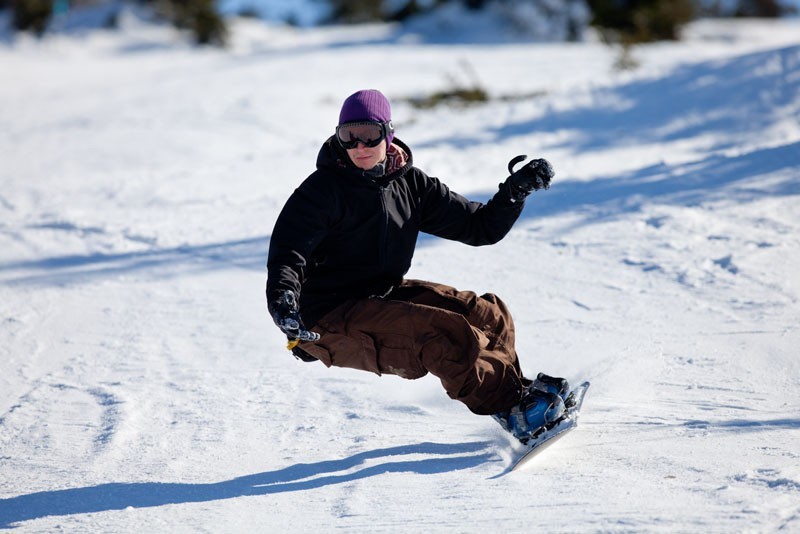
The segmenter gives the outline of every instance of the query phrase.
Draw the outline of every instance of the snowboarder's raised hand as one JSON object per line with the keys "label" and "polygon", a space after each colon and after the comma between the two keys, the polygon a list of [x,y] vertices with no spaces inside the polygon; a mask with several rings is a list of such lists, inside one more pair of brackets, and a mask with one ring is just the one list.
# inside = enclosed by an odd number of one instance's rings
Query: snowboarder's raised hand
{"label": "snowboarder's raised hand", "polygon": [[517,202],[522,202],[533,190],[548,189],[551,181],[555,174],[551,164],[546,159],[534,159],[526,163],[519,169],[514,171],[513,166],[527,158],[527,156],[522,155],[514,158],[510,161],[508,167],[511,174],[506,181],[512,199]]}
{"label": "snowboarder's raised hand", "polygon": [[313,332],[308,331],[303,324],[300,314],[296,296],[291,290],[279,290],[274,294],[273,298],[269,300],[268,305],[269,311],[275,323],[281,331],[285,333],[290,340],[295,341],[317,341],[320,336]]}

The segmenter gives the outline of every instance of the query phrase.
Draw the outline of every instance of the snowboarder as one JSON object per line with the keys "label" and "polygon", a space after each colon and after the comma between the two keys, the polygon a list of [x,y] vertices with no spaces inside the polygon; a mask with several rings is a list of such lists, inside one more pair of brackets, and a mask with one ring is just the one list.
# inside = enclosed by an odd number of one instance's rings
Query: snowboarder
{"label": "snowboarder", "polygon": [[278,327],[288,336],[293,354],[302,360],[416,379],[430,373],[439,378],[448,396],[465,404],[474,414],[491,415],[524,443],[542,427],[563,415],[567,381],[541,374],[535,381],[523,376],[514,347],[515,336],[512,318],[505,304],[493,294],[482,295],[427,281],[403,279],[411,264],[419,231],[475,246],[495,244],[506,235],[522,211],[526,197],[535,190],[547,189],[555,173],[546,159],[533,159],[513,173],[499,185],[499,191],[485,204],[466,199],[414,166],[410,148],[394,136],[390,103],[378,90],[361,90],[344,100],[335,134],[325,141],[317,157],[316,169],[289,197],[277,220],[270,240],[266,294],[269,312]]}

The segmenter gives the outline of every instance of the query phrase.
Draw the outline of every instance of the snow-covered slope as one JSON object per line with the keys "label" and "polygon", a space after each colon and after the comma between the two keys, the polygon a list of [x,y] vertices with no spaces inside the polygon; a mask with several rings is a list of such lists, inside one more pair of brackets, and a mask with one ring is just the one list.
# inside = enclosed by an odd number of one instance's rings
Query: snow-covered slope
{"label": "snow-covered slope", "polygon": [[[800,276],[800,21],[696,23],[683,43],[650,45],[635,52],[640,70],[614,74],[615,53],[599,44],[423,46],[389,28],[293,30],[239,22],[231,51],[197,50],[176,42],[171,30],[123,20],[123,31],[17,42],[0,46],[0,525],[30,531],[356,531],[763,531],[800,529],[799,311]],[[394,100],[398,136],[413,146],[416,164],[471,198],[487,199],[505,176],[506,161],[520,153],[550,158],[558,173],[552,190],[535,195],[511,235],[494,247],[477,249],[430,238],[422,238],[410,275],[502,296],[515,314],[523,368],[592,381],[580,427],[522,473],[506,474],[514,447],[495,424],[448,400],[433,376],[415,382],[296,362],[264,311],[264,264],[272,225],[287,195],[311,171],[319,145],[332,132],[342,98],[365,86],[380,88]],[[476,76],[495,99],[479,107],[415,110],[405,101]]]}

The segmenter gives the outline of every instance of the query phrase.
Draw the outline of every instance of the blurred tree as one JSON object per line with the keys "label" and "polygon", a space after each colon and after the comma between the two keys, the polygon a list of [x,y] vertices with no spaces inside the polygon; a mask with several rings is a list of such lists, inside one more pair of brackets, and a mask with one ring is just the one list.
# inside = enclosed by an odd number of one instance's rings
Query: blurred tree
{"label": "blurred tree", "polygon": [[600,29],[602,35],[609,41],[616,41],[628,44],[662,40],[678,40],[680,28],[695,17],[695,6],[693,0],[587,0],[592,12],[592,24]]}
{"label": "blurred tree", "polygon": [[159,15],[171,21],[175,27],[190,31],[198,44],[223,46],[227,43],[228,35],[228,29],[224,19],[218,11],[215,0],[151,0],[155,11]]}
{"label": "blurred tree", "polygon": [[479,10],[485,7],[486,3],[486,0],[463,0],[463,1],[467,8],[474,10]]}
{"label": "blurred tree", "polygon": [[441,5],[446,3],[450,0],[432,0],[420,2],[416,0],[411,0],[403,3],[403,4],[400,8],[389,15],[389,20],[396,21],[403,21],[413,16],[430,11]]}
{"label": "blurred tree", "polygon": [[486,6],[496,14],[502,15],[510,29],[515,32],[517,36],[543,41],[577,41],[581,40],[590,18],[590,13],[585,0],[495,0]]}
{"label": "blurred tree", "polygon": [[588,10],[585,0],[329,0],[331,8],[330,22],[356,23],[386,21],[404,21],[413,16],[432,11],[446,4],[460,5],[472,11],[479,11],[492,8],[494,15],[504,15],[511,29],[541,39],[564,40],[579,40],[587,24]]}
{"label": "blurred tree", "polygon": [[383,4],[383,0],[331,0],[332,13],[331,20],[348,23],[360,23],[384,20]]}
{"label": "blurred tree", "polygon": [[11,5],[13,13],[11,24],[13,28],[19,31],[26,31],[30,30],[40,36],[43,35],[46,30],[53,13],[53,4],[52,0],[11,0]]}
{"label": "blurred tree", "polygon": [[748,17],[762,17],[777,18],[792,11],[789,7],[776,0],[740,0],[736,13],[737,16]]}
{"label": "blurred tree", "polygon": [[703,16],[720,17],[738,16],[743,17],[779,17],[797,13],[799,3],[795,1],[785,0],[730,0],[726,1],[720,0],[696,0],[698,12]]}
{"label": "blurred tree", "polygon": [[214,0],[170,0],[175,9],[174,23],[177,27],[191,30],[198,44],[211,44],[221,46],[226,44],[228,36],[227,25],[217,9]]}
{"label": "blurred tree", "polygon": [[430,11],[453,0],[330,0],[331,9],[330,22],[359,23],[383,21],[402,21],[414,15]]}

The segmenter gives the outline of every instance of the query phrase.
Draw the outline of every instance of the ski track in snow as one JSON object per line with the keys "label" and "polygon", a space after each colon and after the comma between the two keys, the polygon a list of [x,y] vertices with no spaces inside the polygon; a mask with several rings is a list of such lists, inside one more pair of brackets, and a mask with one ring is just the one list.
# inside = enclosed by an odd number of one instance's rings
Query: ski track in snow
{"label": "ski track in snow", "polygon": [[[240,23],[232,51],[197,50],[174,43],[169,29],[123,22],[123,30],[0,45],[0,71],[15,70],[14,79],[0,87],[0,154],[0,450],[0,527],[28,531],[309,531],[314,529],[381,532],[520,531],[794,531],[800,527],[798,310],[800,242],[800,49],[796,19],[777,22],[697,23],[686,42],[640,47],[641,70],[612,74],[613,52],[600,45],[429,46],[395,40],[382,29],[297,31]],[[285,199],[310,168],[344,95],[376,85],[394,98],[398,135],[412,145],[418,165],[474,199],[488,199],[509,158],[524,151],[552,159],[559,174],[551,190],[535,196],[508,237],[493,247],[475,249],[422,236],[410,275],[501,295],[514,312],[522,368],[592,381],[578,429],[520,473],[506,474],[517,448],[489,418],[477,418],[446,397],[433,376],[415,382],[296,362],[263,309],[264,265],[271,227]],[[493,95],[536,95],[469,108],[416,111],[401,99],[441,88],[465,56]],[[344,78],[341,64],[362,65]]]}

